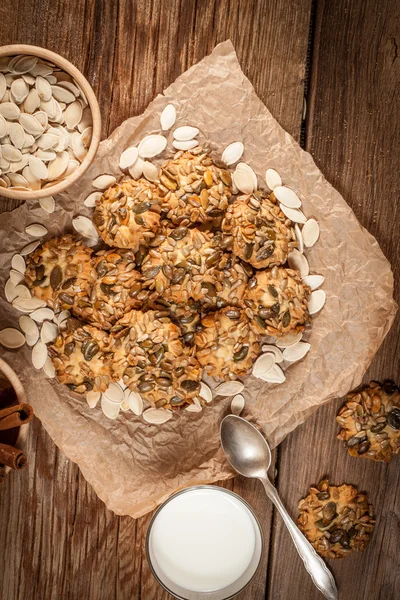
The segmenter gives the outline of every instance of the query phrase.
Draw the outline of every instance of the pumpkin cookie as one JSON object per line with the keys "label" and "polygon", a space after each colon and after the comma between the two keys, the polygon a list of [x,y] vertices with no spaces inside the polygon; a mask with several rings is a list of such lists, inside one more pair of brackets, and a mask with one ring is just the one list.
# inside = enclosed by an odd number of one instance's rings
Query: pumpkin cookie
{"label": "pumpkin cookie", "polygon": [[376,461],[390,462],[394,455],[400,455],[400,391],[393,382],[387,381],[382,384],[373,381],[361,392],[352,392],[347,395],[346,402],[339,412],[336,419],[341,428],[337,439],[344,440],[350,456],[360,456]]}
{"label": "pumpkin cookie", "polygon": [[254,195],[241,196],[232,204],[227,209],[222,225],[222,231],[233,238],[232,250],[235,255],[248,262],[257,269],[261,269],[285,263],[290,250],[297,246],[296,236],[291,222],[281,211],[279,205],[258,191]]}
{"label": "pumpkin cookie", "polygon": [[73,309],[75,315],[99,328],[108,330],[125,314],[133,309],[138,309],[144,306],[149,293],[145,288],[141,273],[135,269],[135,256],[132,250],[113,249],[106,251],[101,251],[94,254],[91,273],[86,294],[78,298]]}
{"label": "pumpkin cookie", "polygon": [[299,528],[306,536],[317,552],[322,556],[328,558],[342,558],[356,551],[362,551],[368,542],[373,530],[375,522],[373,505],[369,503],[367,495],[359,492],[355,487],[345,484],[338,486],[330,486],[328,480],[322,480],[317,487],[310,487],[308,496],[300,501],[298,506],[300,513],[298,520]]}
{"label": "pumpkin cookie", "polygon": [[104,392],[112,380],[117,380],[112,375],[111,371],[112,355],[109,350],[109,338],[106,332],[72,318],[67,321],[67,327],[60,332],[55,342],[49,346],[49,353],[56,371],[59,382],[66,385],[72,390],[78,393],[85,393],[89,391]]}
{"label": "pumpkin cookie", "polygon": [[194,354],[194,350],[184,345],[180,339],[181,331],[168,317],[159,317],[156,311],[149,311],[145,313],[138,311],[131,311],[122,318],[111,330],[111,346],[114,356],[112,369],[116,379],[122,378],[124,382],[130,389],[139,393],[157,408],[179,408],[193,403],[193,399],[199,393],[202,370]]}
{"label": "pumpkin cookie", "polygon": [[223,215],[228,206],[228,202],[232,195],[231,184],[231,174],[223,165],[219,166],[210,156],[200,148],[188,152],[178,152],[173,159],[167,162],[161,169],[160,182],[166,194],[163,205],[163,213],[170,222],[177,226],[208,222]]}
{"label": "pumpkin cookie", "polygon": [[262,334],[280,337],[289,333],[295,333],[304,330],[309,317],[307,304],[310,291],[309,287],[302,283],[299,272],[281,267],[274,267],[257,273],[249,282],[244,298],[244,302],[248,309],[247,313],[250,317],[255,331]]}
{"label": "pumpkin cookie", "polygon": [[86,294],[92,266],[91,262],[92,250],[86,247],[78,237],[71,235],[64,235],[52,239],[37,248],[27,259],[25,278],[26,283],[34,296],[44,301],[56,311],[63,309],[72,309],[78,297]]}
{"label": "pumpkin cookie", "polygon": [[211,376],[227,379],[245,375],[250,371],[259,352],[259,343],[257,334],[252,330],[249,319],[243,310],[231,307],[227,307],[217,312],[206,315],[201,322],[202,330],[195,334],[196,356],[206,373]]}
{"label": "pumpkin cookie", "polygon": [[144,179],[136,180],[127,180],[112,186],[105,191],[100,199],[96,204],[93,220],[104,242],[110,246],[138,250],[141,245],[147,246],[150,241],[155,237],[160,221],[160,217],[162,194],[158,186]]}

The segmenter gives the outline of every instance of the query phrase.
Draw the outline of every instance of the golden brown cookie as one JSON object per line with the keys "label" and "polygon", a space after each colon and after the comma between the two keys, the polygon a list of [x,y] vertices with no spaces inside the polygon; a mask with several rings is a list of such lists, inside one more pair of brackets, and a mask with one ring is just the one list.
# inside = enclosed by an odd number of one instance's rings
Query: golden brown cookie
{"label": "golden brown cookie", "polygon": [[166,193],[163,205],[163,213],[168,220],[176,226],[207,222],[223,215],[228,206],[228,202],[232,195],[231,184],[231,174],[223,165],[219,166],[201,147],[187,152],[178,152],[173,159],[169,161],[161,168],[160,183]]}
{"label": "golden brown cookie", "polygon": [[376,461],[390,462],[393,456],[400,454],[400,393],[398,388],[392,381],[387,381],[382,384],[373,381],[362,392],[352,392],[347,395],[346,402],[339,412],[336,419],[341,428],[337,439],[344,440],[350,456],[359,456]]}
{"label": "golden brown cookie", "polygon": [[93,220],[104,242],[110,246],[138,250],[141,245],[147,246],[150,241],[155,237],[160,221],[161,202],[163,194],[158,186],[144,179],[128,180],[113,185],[104,192],[101,198],[96,204]]}
{"label": "golden brown cookie", "polygon": [[49,351],[59,382],[66,385],[72,390],[78,393],[85,393],[89,391],[104,392],[112,380],[119,379],[112,376],[111,365],[113,358],[109,348],[109,338],[106,332],[72,318],[67,321],[66,329],[61,330],[55,342],[49,346]]}
{"label": "golden brown cookie", "polygon": [[68,234],[50,240],[37,248],[27,259],[25,280],[33,295],[43,300],[56,311],[63,309],[71,309],[78,298],[86,294],[91,270],[91,260],[92,250],[86,247],[78,237]]}
{"label": "golden brown cookie", "polygon": [[336,486],[329,485],[329,480],[322,480],[316,488],[310,487],[308,496],[300,501],[298,505],[300,513],[298,520],[299,529],[304,533],[317,552],[322,556],[328,558],[342,558],[356,551],[362,551],[368,542],[373,530],[375,522],[373,506],[369,502],[366,494],[358,492],[357,488],[347,484]]}
{"label": "golden brown cookie", "polygon": [[144,307],[149,294],[144,285],[141,273],[135,269],[135,256],[132,250],[116,249],[98,252],[93,255],[91,273],[86,294],[78,298],[73,309],[74,314],[83,320],[103,329],[108,330],[125,314],[131,310]]}
{"label": "golden brown cookie", "polygon": [[310,291],[309,287],[302,283],[299,272],[281,267],[273,267],[274,268],[256,272],[255,276],[250,280],[245,293],[244,302],[248,308],[247,313],[250,317],[254,328],[258,333],[279,337],[291,333],[296,333],[303,330],[309,318],[308,307],[308,300]]}
{"label": "golden brown cookie", "polygon": [[122,318],[111,330],[111,347],[114,355],[112,368],[116,378],[122,378],[124,382],[130,389],[139,393],[158,408],[179,408],[192,404],[199,391],[202,371],[200,365],[194,355],[194,349],[184,346],[180,338],[181,333],[179,328],[167,317],[159,317],[157,311],[149,311],[145,313],[138,311],[131,311]]}
{"label": "golden brown cookie", "polygon": [[254,194],[239,197],[227,209],[222,225],[222,231],[233,238],[232,250],[235,255],[248,262],[257,269],[261,269],[285,263],[290,250],[297,246],[296,235],[291,222],[282,212],[276,201],[270,199],[260,192]]}
{"label": "golden brown cookie", "polygon": [[260,350],[258,336],[251,327],[250,320],[242,309],[234,307],[228,307],[216,312],[210,313],[201,320],[202,329],[195,334],[196,356],[206,373],[211,376],[220,377],[227,380],[248,374]]}

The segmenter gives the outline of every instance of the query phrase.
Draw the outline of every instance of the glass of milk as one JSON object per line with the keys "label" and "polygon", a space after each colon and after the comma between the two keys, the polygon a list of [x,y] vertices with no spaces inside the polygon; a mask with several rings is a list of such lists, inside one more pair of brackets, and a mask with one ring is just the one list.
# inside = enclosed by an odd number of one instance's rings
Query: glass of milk
{"label": "glass of milk", "polygon": [[153,574],[160,584],[171,594],[181,600],[228,600],[245,588],[254,576],[260,563],[263,547],[263,540],[261,527],[253,511],[247,503],[237,495],[221,487],[204,485],[187,488],[173,495],[159,507],[152,519],[147,533],[146,546],[147,559]]}

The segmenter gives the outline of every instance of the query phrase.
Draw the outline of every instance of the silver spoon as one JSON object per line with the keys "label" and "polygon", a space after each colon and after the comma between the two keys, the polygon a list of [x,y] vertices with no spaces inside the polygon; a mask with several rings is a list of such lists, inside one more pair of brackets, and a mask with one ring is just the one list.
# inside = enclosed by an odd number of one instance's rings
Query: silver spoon
{"label": "silver spoon", "polygon": [[249,478],[258,478],[262,483],[266,493],[281,515],[307,571],[310,575],[315,585],[328,600],[337,600],[338,593],[333,576],[317,553],[292,520],[286,510],[275,488],[270,481],[267,474],[271,461],[271,453],[268,443],[257,429],[243,418],[233,415],[229,415],[222,420],[220,433],[223,450],[231,466],[240,474]]}

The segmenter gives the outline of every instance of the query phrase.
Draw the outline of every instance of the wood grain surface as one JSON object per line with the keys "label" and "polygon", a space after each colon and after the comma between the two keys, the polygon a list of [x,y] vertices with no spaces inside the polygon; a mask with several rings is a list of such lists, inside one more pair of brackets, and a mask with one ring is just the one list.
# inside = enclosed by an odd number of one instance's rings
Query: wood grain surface
{"label": "wood grain surface", "polygon": [[[127,117],[141,113],[148,103],[183,71],[209,53],[218,42],[231,38],[243,69],[274,116],[298,140],[302,139],[327,178],[343,194],[364,226],[375,235],[398,277],[400,268],[399,208],[399,153],[400,8],[396,0],[338,0],[331,2],[304,0],[118,0],[3,0],[0,6],[0,44],[29,43],[44,46],[63,55],[82,70],[94,88],[101,105],[104,138]],[[24,472],[11,474],[0,489],[0,599],[7,600],[165,600],[172,598],[159,587],[151,575],[144,554],[145,535],[151,514],[135,521],[128,517],[118,517],[106,509],[74,465],[59,451],[36,419],[30,431],[28,444],[29,466]],[[377,508],[378,518],[374,540],[365,553],[332,564],[342,600],[390,600],[400,596],[398,568],[399,518],[399,478],[397,465],[372,465],[369,461],[350,458],[335,438],[334,420],[340,401],[321,408],[313,417],[291,434],[274,454],[272,476],[277,468],[276,484],[293,517],[297,516],[296,502],[321,475],[329,475],[334,483],[350,482],[368,491]],[[249,588],[239,596],[243,600],[312,600],[321,598],[304,571],[287,534],[263,493],[260,484],[240,478],[222,484],[243,496],[254,507],[263,525],[266,547],[261,568]],[[397,320],[365,378],[399,377],[399,324]],[[0,199],[0,210],[11,210],[17,203]],[[307,93],[306,124],[302,123],[303,97]]]}

